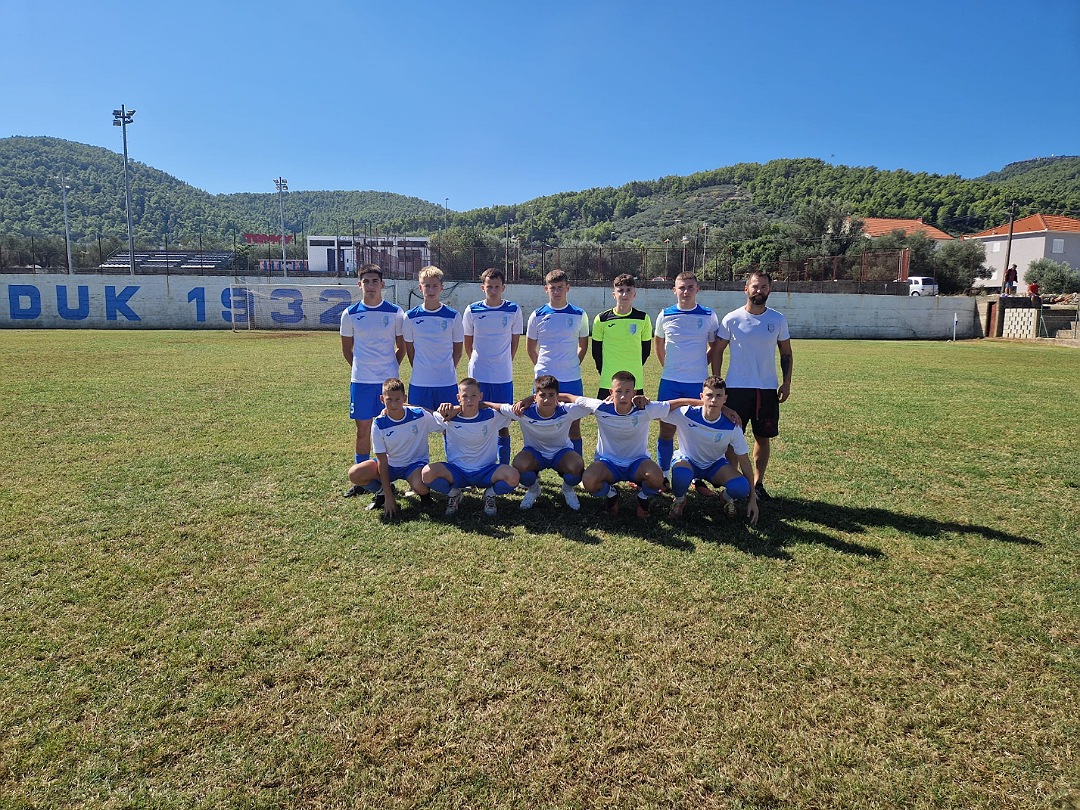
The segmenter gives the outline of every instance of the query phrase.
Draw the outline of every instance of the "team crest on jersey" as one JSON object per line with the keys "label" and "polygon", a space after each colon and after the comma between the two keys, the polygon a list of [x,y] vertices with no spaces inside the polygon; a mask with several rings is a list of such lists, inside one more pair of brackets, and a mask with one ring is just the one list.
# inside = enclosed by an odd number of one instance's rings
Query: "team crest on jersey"
{"label": "team crest on jersey", "polygon": [[638,414],[634,413],[631,417],[631,421],[632,425],[636,427],[639,423],[640,419]]}
{"label": "team crest on jersey", "polygon": [[633,335],[637,333],[637,324],[630,324],[629,327],[629,332],[632,336]]}
{"label": "team crest on jersey", "polygon": [[418,433],[418,429],[416,425],[411,426],[411,431],[413,435],[417,435]]}
{"label": "team crest on jersey", "polygon": [[382,320],[382,324],[384,327],[388,325],[390,319],[388,315],[384,315]]}
{"label": "team crest on jersey", "polygon": [[767,325],[767,329],[770,333],[774,332],[776,328],[775,324],[771,323]]}
{"label": "team crest on jersey", "polygon": [[507,326],[509,322],[509,318],[505,315],[502,319],[502,327],[506,327]]}
{"label": "team crest on jersey", "polygon": [[697,328],[700,330],[703,325],[704,320],[702,319],[704,318],[698,318],[697,321]]}
{"label": "team crest on jersey", "polygon": [[567,327],[572,329],[574,320],[573,316],[568,316],[567,319]]}
{"label": "team crest on jersey", "polygon": [[444,318],[441,322],[441,327],[442,331],[446,331],[448,327],[448,322]]}
{"label": "team crest on jersey", "polygon": [[485,425],[482,429],[481,434],[486,437],[487,436],[489,432],[489,428]]}

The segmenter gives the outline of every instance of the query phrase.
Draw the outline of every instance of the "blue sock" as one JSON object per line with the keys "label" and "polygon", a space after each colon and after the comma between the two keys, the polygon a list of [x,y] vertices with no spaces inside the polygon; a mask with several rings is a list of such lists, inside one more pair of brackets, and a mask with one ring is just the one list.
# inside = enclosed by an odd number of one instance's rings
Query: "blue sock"
{"label": "blue sock", "polygon": [[429,488],[444,495],[448,495],[452,487],[452,483],[441,477],[436,479],[429,484]]}
{"label": "blue sock", "polygon": [[511,442],[509,436],[500,436],[498,440],[498,453],[499,463],[509,465],[511,457]]}
{"label": "blue sock", "polygon": [[735,499],[747,498],[750,493],[750,484],[744,476],[739,476],[726,483],[725,487],[729,495]]}
{"label": "blue sock", "polygon": [[537,473],[532,471],[520,472],[520,484],[527,488],[536,483],[537,479]]}
{"label": "blue sock", "polygon": [[602,497],[606,498],[611,494],[610,489],[611,491],[610,485],[606,482],[601,485],[599,490],[593,494],[597,497]]}
{"label": "blue sock", "polygon": [[690,488],[693,478],[693,470],[684,466],[677,466],[671,470],[671,487],[673,496],[677,498],[685,496]]}
{"label": "blue sock", "polygon": [[581,477],[576,475],[567,474],[563,475],[563,480],[566,485],[571,487],[575,487],[581,481]]}
{"label": "blue sock", "polygon": [[674,439],[669,439],[657,438],[657,461],[662,471],[666,473],[670,470],[674,451]]}
{"label": "blue sock", "polygon": [[570,440],[575,451],[578,455],[582,455],[583,449],[583,443],[581,437]]}
{"label": "blue sock", "polygon": [[643,483],[639,485],[638,497],[644,500],[657,494],[658,490],[648,487]]}
{"label": "blue sock", "polygon": [[376,480],[364,486],[365,490],[372,493],[378,493],[382,491],[382,486],[381,481]]}
{"label": "blue sock", "polygon": [[354,455],[355,463],[357,464],[361,463],[370,459],[370,455],[364,455],[358,453]]}
{"label": "blue sock", "polygon": [[493,484],[492,489],[496,495],[505,495],[513,491],[516,487],[510,485],[504,481],[498,481]]}

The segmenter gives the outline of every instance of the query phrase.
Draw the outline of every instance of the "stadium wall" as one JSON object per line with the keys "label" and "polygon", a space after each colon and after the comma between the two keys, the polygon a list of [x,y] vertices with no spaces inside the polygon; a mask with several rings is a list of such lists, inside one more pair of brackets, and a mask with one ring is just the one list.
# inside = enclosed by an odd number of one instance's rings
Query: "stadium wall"
{"label": "stadium wall", "polygon": [[[0,328],[213,329],[264,329],[337,330],[342,310],[360,299],[359,287],[349,278],[317,285],[309,278],[276,280],[189,276],[78,276],[29,274],[0,276]],[[950,339],[954,332],[959,339],[983,337],[974,297],[908,297],[880,295],[787,293],[774,292],[768,304],[787,315],[793,337],[804,339]],[[609,287],[578,287],[571,290],[570,300],[593,316],[613,305]],[[746,303],[742,291],[702,291],[699,302],[723,314]],[[483,295],[475,282],[450,282],[443,299],[459,311]],[[527,312],[547,302],[542,286],[508,285],[506,298],[517,301]],[[675,302],[671,290],[641,289],[634,305],[652,315]],[[421,301],[413,282],[387,280],[385,297],[408,309]]]}

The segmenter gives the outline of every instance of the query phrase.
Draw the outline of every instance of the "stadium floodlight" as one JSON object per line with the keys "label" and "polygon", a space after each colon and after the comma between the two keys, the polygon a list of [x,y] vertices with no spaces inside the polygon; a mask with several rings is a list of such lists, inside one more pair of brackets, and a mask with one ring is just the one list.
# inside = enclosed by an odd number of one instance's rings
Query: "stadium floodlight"
{"label": "stadium floodlight", "polygon": [[66,191],[70,188],[67,183],[67,179],[62,172],[57,178],[62,192],[63,207],[65,228],[65,236],[68,273],[73,275],[73,265],[69,221],[69,211],[67,201]]}
{"label": "stadium floodlight", "polygon": [[127,219],[129,254],[130,275],[135,276],[135,265],[131,198],[128,165],[128,152],[126,126],[132,122],[135,110],[127,110],[123,104],[119,110],[113,110],[113,126],[121,126],[123,135],[125,195]]}
{"label": "stadium floodlight", "polygon": [[281,231],[281,240],[282,262],[283,276],[288,277],[286,253],[286,239],[283,200],[283,193],[288,191],[288,181],[280,176],[274,180],[277,189],[279,200],[279,207]]}

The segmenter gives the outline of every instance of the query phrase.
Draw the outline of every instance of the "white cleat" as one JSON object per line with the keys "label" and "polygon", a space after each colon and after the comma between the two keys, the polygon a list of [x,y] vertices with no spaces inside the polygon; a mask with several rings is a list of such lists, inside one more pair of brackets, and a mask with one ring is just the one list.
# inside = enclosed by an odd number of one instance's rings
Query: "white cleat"
{"label": "white cleat", "polygon": [[496,495],[492,488],[488,488],[484,494],[484,505],[483,510],[485,515],[491,517],[495,516],[497,512],[496,501]]}
{"label": "white cleat", "polygon": [[448,495],[447,507],[445,512],[445,516],[453,516],[458,512],[462,499],[462,489],[453,489]]}
{"label": "white cleat", "polygon": [[574,490],[574,488],[564,483],[562,486],[562,493],[566,504],[571,510],[578,511],[580,508],[580,502],[578,496]]}
{"label": "white cleat", "polygon": [[525,493],[520,505],[520,509],[525,510],[531,509],[535,504],[542,490],[538,481],[534,485],[526,489]]}

